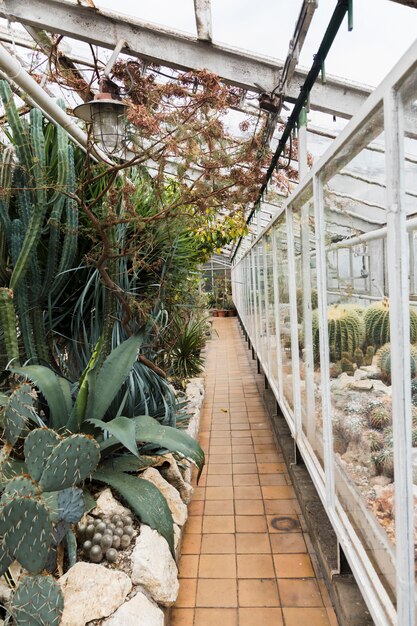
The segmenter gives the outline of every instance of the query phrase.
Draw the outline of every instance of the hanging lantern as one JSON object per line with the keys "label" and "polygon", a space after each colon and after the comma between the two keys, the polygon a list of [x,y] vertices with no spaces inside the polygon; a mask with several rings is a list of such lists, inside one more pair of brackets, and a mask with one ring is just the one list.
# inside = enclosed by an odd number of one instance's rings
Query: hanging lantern
{"label": "hanging lantern", "polygon": [[92,124],[92,128],[94,143],[99,145],[99,147],[109,155],[113,155],[119,153],[124,146],[126,138],[126,126],[127,122],[126,113],[126,104],[121,101],[119,91],[119,87],[112,81],[104,76],[100,81],[100,90],[95,96],[93,100],[78,106],[74,110],[74,115],[83,120]]}

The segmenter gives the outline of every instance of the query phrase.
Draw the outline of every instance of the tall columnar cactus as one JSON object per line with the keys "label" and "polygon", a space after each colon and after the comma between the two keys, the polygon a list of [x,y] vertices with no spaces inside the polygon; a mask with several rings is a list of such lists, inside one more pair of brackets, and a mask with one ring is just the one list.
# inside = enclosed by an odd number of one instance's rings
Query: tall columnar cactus
{"label": "tall columnar cactus", "polygon": [[12,289],[14,307],[18,317],[17,325],[15,319],[13,347],[10,342],[11,334],[7,335],[6,359],[16,358],[17,326],[20,332],[19,346],[22,359],[30,359],[32,363],[49,361],[47,334],[45,326],[45,313],[56,295],[60,293],[67,278],[67,272],[74,266],[78,243],[78,205],[71,196],[75,190],[74,152],[65,130],[46,123],[39,109],[32,108],[29,121],[18,115],[11,91],[7,81],[0,81],[0,96],[5,107],[7,122],[12,136],[13,146],[3,151],[0,164],[0,285]]}
{"label": "tall columnar cactus", "polygon": [[[380,369],[383,379],[391,385],[391,348],[389,343],[383,346],[378,350],[377,355],[377,362]],[[411,378],[415,378],[417,374],[417,347],[413,346],[410,346],[410,368]]]}
{"label": "tall columnar cactus", "polygon": [[13,360],[15,365],[19,363],[19,352],[16,329],[16,314],[13,301],[13,290],[1,286],[0,291],[0,324],[5,346],[7,362]]}
{"label": "tall columnar cactus", "polygon": [[[366,337],[367,343],[377,348],[390,342],[390,327],[389,304],[389,300],[385,297],[384,300],[371,305],[366,309],[364,317]],[[410,342],[413,343],[417,342],[417,312],[412,308],[410,308]]]}
{"label": "tall columnar cactus", "polygon": [[[364,329],[363,322],[356,312],[342,305],[336,305],[328,308],[329,357],[331,361],[339,361],[345,352],[352,358],[354,351],[363,343]],[[313,336],[315,360],[319,359],[319,332],[318,313],[316,310],[313,314]]]}

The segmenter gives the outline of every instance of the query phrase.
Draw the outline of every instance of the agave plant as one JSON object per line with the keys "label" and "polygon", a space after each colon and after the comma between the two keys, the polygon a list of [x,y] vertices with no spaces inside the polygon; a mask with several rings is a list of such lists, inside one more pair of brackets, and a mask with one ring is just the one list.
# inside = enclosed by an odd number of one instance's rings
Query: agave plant
{"label": "agave plant", "polygon": [[204,347],[206,342],[207,322],[206,318],[198,319],[191,318],[184,327],[182,320],[176,318],[173,331],[174,337],[174,342],[168,355],[169,363],[169,370],[170,374],[177,378],[182,379],[193,377],[198,375],[203,370],[203,360],[201,356],[201,352]]}
{"label": "agave plant", "polygon": [[[76,389],[72,389],[71,384],[48,368],[40,365],[33,365],[11,368],[7,372],[30,381],[39,391],[45,402],[45,425],[59,433],[83,433],[93,435],[100,447],[101,462],[92,475],[93,479],[107,484],[117,491],[142,521],[158,531],[167,541],[172,551],[174,550],[172,517],[166,502],[157,488],[149,482],[131,475],[153,464],[151,450],[158,454],[168,451],[188,460],[197,466],[200,475],[204,462],[204,453],[196,441],[187,434],[172,427],[162,425],[155,419],[147,415],[128,417],[108,412],[111,404],[135,363],[143,338],[141,334],[131,337],[110,353],[101,367],[96,367],[100,349],[98,345]],[[24,419],[25,425],[29,426],[29,421]],[[142,453],[146,445],[146,456]],[[25,467],[20,467],[20,471],[25,471]]]}

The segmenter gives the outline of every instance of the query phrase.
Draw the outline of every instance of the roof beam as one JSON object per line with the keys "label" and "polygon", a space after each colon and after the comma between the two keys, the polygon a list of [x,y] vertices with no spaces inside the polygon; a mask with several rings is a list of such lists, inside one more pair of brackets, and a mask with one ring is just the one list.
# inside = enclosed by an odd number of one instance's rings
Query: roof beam
{"label": "roof beam", "polygon": [[[237,49],[217,44],[210,45],[193,37],[165,29],[107,11],[94,9],[64,0],[31,0],[29,7],[20,0],[0,0],[0,16],[32,27],[36,29],[64,35],[112,50],[120,39],[125,39],[127,43],[123,52],[132,56],[180,70],[200,69],[205,68],[218,75],[226,82],[258,93],[261,89],[256,84],[262,86],[262,91],[271,92],[278,85],[284,62],[274,59],[256,56]],[[326,84],[316,83],[311,92],[310,105],[312,109],[336,115],[345,118],[350,118],[360,107],[372,90],[367,87],[353,85],[346,81],[328,76]],[[307,70],[296,70],[285,100],[295,101],[307,74]]]}
{"label": "roof beam", "polygon": [[211,7],[211,0],[194,0],[195,15],[198,38],[198,40],[212,43],[212,30]]}

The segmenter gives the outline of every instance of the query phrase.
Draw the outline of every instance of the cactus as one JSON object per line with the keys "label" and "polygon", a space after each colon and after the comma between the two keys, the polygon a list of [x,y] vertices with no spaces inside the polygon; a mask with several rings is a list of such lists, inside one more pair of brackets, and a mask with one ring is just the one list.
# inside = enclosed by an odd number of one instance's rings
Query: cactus
{"label": "cactus", "polygon": [[58,513],[59,519],[66,521],[69,524],[78,523],[84,513],[84,502],[83,493],[81,489],[74,487],[61,490],[58,495]]}
{"label": "cactus", "polygon": [[13,290],[5,287],[0,287],[0,324],[3,334],[3,339],[5,346],[7,361],[14,361],[15,366],[19,361],[19,352],[16,328],[16,315],[13,300]]}
{"label": "cactus", "polygon": [[74,485],[80,482],[92,474],[98,464],[100,457],[100,449],[98,443],[91,437],[84,435],[77,434],[66,438],[59,442],[52,450],[46,462],[45,467],[39,480],[39,484],[43,491],[55,491],[65,489]]}
{"label": "cactus", "polygon": [[391,412],[388,408],[383,405],[379,405],[381,406],[377,406],[371,410],[368,420],[369,422],[369,426],[373,429],[379,430],[383,430],[392,423],[392,417]]}
{"label": "cactus", "polygon": [[20,475],[15,477],[7,483],[1,499],[1,503],[3,504],[12,500],[18,495],[22,497],[27,496],[37,496],[41,493],[38,484],[34,481],[33,481],[29,475]]}
{"label": "cactus", "polygon": [[372,460],[375,466],[377,473],[382,474],[392,479],[394,475],[394,459],[393,448],[389,446],[385,446],[376,454],[372,456]]}
{"label": "cactus", "polygon": [[39,481],[43,473],[46,462],[50,455],[53,449],[61,440],[59,436],[54,430],[44,428],[46,429],[33,429],[26,437],[24,445],[25,460],[30,474],[34,480]]}
{"label": "cactus", "polygon": [[[298,322],[300,323],[303,319],[303,288],[298,288],[296,292],[297,312]],[[318,295],[317,290],[313,288],[311,291],[311,309],[313,310],[317,309],[318,305]]]}
{"label": "cactus", "polygon": [[[391,355],[390,344],[386,344],[380,348],[377,353],[378,365],[381,371],[381,378],[389,384],[391,384]],[[410,346],[410,367],[411,377],[415,378],[417,371],[417,348],[414,346]]]}
{"label": "cactus", "polygon": [[353,365],[351,361],[345,357],[343,357],[340,361],[340,365],[342,372],[349,373],[347,374],[352,374],[354,373],[354,369]]}
{"label": "cactus", "polygon": [[45,566],[49,550],[53,537],[53,529],[49,512],[43,503],[31,495],[14,497],[4,504],[0,510],[0,533],[3,537],[4,545],[8,553],[14,557],[21,565],[31,573],[41,572]]}
{"label": "cactus", "polygon": [[384,446],[384,437],[382,431],[370,429],[364,433],[364,436],[368,442],[370,447],[371,452],[379,452]]}
{"label": "cactus", "polygon": [[364,355],[362,350],[359,347],[355,349],[353,356],[354,364],[355,362],[358,368],[362,366],[364,363]]}
{"label": "cactus", "polygon": [[49,626],[59,626],[64,606],[64,602],[62,592],[58,583],[50,576],[36,575],[38,576],[27,576],[22,579],[12,597],[10,610],[18,626],[36,626],[40,625]]}
{"label": "cactus", "polygon": [[96,563],[100,562],[104,557],[108,562],[113,563],[117,561],[117,550],[122,550],[130,546],[135,531],[132,525],[133,519],[131,515],[121,515],[115,514],[108,518],[102,519],[100,518],[94,519],[87,517],[87,524],[82,523],[78,525],[78,534],[85,556],[91,561]]}
{"label": "cactus", "polygon": [[[353,311],[341,305],[336,305],[328,309],[329,356],[331,361],[336,361],[342,358],[342,353],[345,352],[352,358],[354,350],[361,345],[363,339],[364,329],[363,322],[359,316]],[[319,357],[319,333],[318,314],[315,310],[313,313],[313,339],[315,360],[317,361]]]}
{"label": "cactus", "polygon": [[[367,342],[377,348],[389,342],[390,336],[389,300],[385,297],[383,301],[370,305],[367,309],[364,316],[366,339]],[[417,342],[417,314],[413,308],[410,308],[410,342],[413,343]]]}
{"label": "cactus", "polygon": [[32,391],[31,387],[28,383],[23,383],[13,391],[9,397],[4,410],[4,435],[6,440],[10,445],[14,445],[25,427],[27,422],[34,415]]}
{"label": "cactus", "polygon": [[[13,145],[3,151],[0,166],[0,286],[7,286],[13,290],[0,295],[0,325],[3,331],[6,345],[6,362],[18,358],[16,326],[20,329],[21,345],[19,344],[22,359],[29,359],[34,363],[50,360],[45,321],[50,303],[60,293],[67,280],[67,271],[78,264],[75,258],[78,246],[78,209],[76,201],[66,194],[75,192],[76,181],[73,146],[69,145],[66,130],[46,123],[39,109],[33,108],[30,113],[30,121],[19,116],[10,87],[6,81],[0,81],[0,96],[4,105]],[[16,325],[14,307],[19,317]]]}
{"label": "cactus", "polygon": [[371,366],[373,361],[374,353],[375,355],[375,350],[373,346],[368,346],[366,350],[365,356],[364,359],[364,364],[367,366]]}

